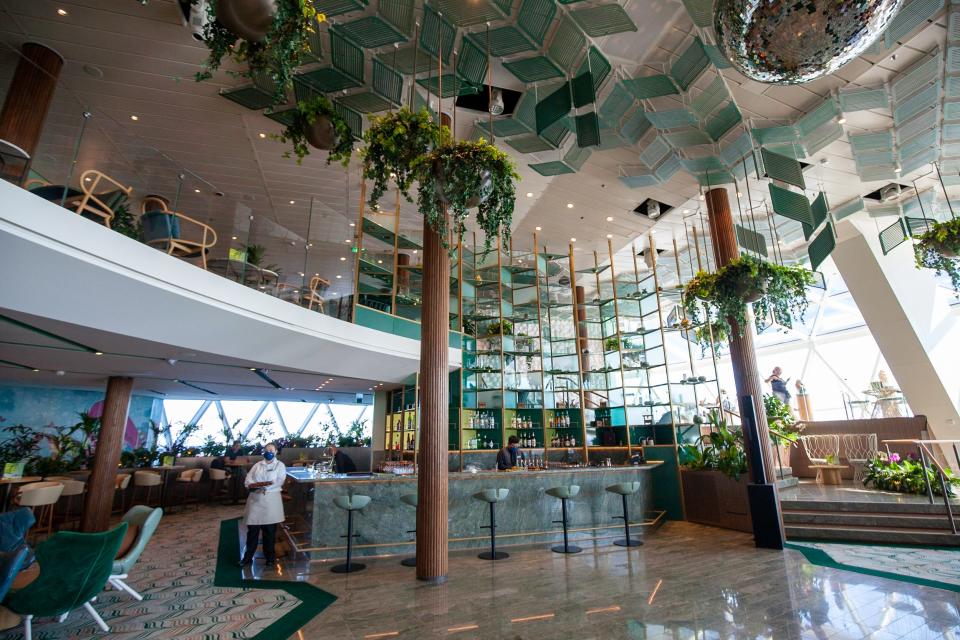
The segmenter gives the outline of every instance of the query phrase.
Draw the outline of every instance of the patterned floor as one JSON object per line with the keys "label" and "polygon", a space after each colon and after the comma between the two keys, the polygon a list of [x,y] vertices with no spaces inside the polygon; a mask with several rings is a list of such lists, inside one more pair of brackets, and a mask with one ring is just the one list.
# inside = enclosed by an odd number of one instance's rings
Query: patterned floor
{"label": "patterned floor", "polygon": [[[166,516],[128,582],[144,596],[142,603],[113,591],[106,591],[94,606],[111,628],[110,638],[147,640],[170,639],[250,639],[297,606],[300,601],[282,590],[244,590],[214,586],[217,545],[220,532],[220,520],[239,516],[242,508],[204,507],[200,517],[192,511]],[[105,637],[83,612],[73,612],[63,625],[51,619],[34,620],[34,639]],[[12,640],[23,637],[19,628],[0,634],[0,640]]]}
{"label": "patterned floor", "polygon": [[804,542],[793,542],[788,546],[802,552],[811,562],[823,566],[829,566],[941,588],[960,591],[960,549],[916,548],[859,544],[847,544]]}

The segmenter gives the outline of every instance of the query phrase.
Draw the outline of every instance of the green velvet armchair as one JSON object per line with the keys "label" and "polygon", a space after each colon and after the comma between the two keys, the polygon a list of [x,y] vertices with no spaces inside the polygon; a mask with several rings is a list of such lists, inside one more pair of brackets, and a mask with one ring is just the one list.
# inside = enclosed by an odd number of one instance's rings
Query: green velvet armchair
{"label": "green velvet armchair", "polygon": [[109,584],[117,590],[125,592],[139,601],[143,599],[142,595],[126,584],[125,580],[143,552],[157,528],[164,511],[160,508],[153,508],[143,505],[138,505],[133,507],[124,515],[123,520],[131,527],[138,527],[138,532],[133,544],[123,557],[114,560],[112,572],[109,579]]}
{"label": "green velvet armchair", "polygon": [[83,607],[103,631],[110,631],[108,627],[91,603],[105,587],[112,571],[114,559],[119,550],[128,526],[127,522],[122,522],[110,531],[99,533],[82,533],[67,531],[58,532],[36,547],[36,558],[40,568],[40,573],[36,580],[8,597],[4,604],[23,619],[25,640],[32,640],[32,620],[35,616],[58,617],[61,623],[72,610]]}

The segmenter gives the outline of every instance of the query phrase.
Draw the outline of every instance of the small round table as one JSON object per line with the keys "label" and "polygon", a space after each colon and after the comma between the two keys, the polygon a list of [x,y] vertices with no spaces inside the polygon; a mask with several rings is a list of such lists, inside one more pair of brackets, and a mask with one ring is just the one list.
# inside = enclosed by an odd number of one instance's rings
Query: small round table
{"label": "small round table", "polygon": [[817,477],[818,481],[825,485],[838,485],[842,484],[841,471],[850,467],[843,465],[828,465],[810,465],[809,469],[815,469],[817,472]]}

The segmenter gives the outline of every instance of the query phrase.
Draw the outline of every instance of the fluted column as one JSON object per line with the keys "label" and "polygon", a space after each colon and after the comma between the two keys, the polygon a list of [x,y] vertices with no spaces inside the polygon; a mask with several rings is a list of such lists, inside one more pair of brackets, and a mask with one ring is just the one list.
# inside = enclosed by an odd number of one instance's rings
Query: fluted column
{"label": "fluted column", "polygon": [[[24,150],[33,158],[41,136],[46,116],[55,91],[60,71],[63,65],[63,58],[55,51],[38,43],[27,42],[22,45],[20,58],[9,86],[0,116],[0,137]],[[19,179],[22,165],[11,163],[8,169],[0,168],[0,174]]]}
{"label": "fluted column", "polygon": [[[747,395],[752,396],[757,420],[757,435],[764,461],[766,479],[768,483],[775,483],[774,464],[770,445],[769,432],[763,401],[763,391],[754,346],[754,330],[752,325],[743,328],[743,336],[739,335],[738,326],[735,321],[729,320],[732,327],[729,344],[733,371],[738,400]],[[726,188],[713,188],[706,193],[706,200],[710,230],[717,267],[722,267],[739,257],[739,249]],[[748,439],[752,436],[744,428],[744,436]],[[744,407],[740,406],[740,416],[744,415]]]}
{"label": "fluted column", "polygon": [[448,481],[449,355],[450,258],[440,238],[424,218],[423,297],[421,325],[420,400],[420,446],[418,458],[418,506],[417,513],[416,574],[418,579],[435,583],[446,582],[448,567]]}
{"label": "fluted column", "polygon": [[101,425],[97,440],[92,471],[87,482],[84,510],[80,529],[85,532],[97,532],[107,530],[114,500],[116,480],[130,403],[133,379],[128,377],[111,377],[108,381],[101,419]]}

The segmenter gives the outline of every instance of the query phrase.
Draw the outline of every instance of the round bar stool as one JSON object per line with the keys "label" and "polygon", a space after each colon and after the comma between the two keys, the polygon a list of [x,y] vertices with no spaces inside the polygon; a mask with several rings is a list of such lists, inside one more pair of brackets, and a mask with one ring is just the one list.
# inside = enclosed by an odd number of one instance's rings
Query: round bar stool
{"label": "round bar stool", "polygon": [[347,573],[359,571],[364,569],[366,565],[358,563],[351,563],[352,553],[352,541],[354,537],[360,537],[353,533],[353,512],[362,509],[370,503],[371,499],[369,496],[357,495],[344,495],[335,497],[333,500],[334,505],[341,509],[346,510],[348,515],[347,532],[347,536],[341,536],[347,538],[347,550],[346,563],[333,566],[330,570],[335,573]]}
{"label": "round bar stool", "polygon": [[[199,510],[199,505],[198,486],[203,474],[203,468],[186,469],[178,475],[175,481],[175,486],[182,486],[182,506],[185,508],[188,503],[193,502],[197,510]],[[191,501],[191,493],[193,497]]]}
{"label": "round bar stool", "polygon": [[[416,509],[418,505],[418,494],[405,494],[400,497],[400,501]],[[412,557],[405,558],[399,563],[403,566],[410,567],[416,567],[416,555]],[[407,533],[412,533],[416,534],[416,528],[407,531]]]}
{"label": "round bar stool", "polygon": [[223,469],[218,469],[210,467],[208,471],[211,482],[211,488],[208,498],[209,502],[218,499],[223,490],[225,484],[229,474]]}
{"label": "round bar stool", "polygon": [[137,490],[141,489],[146,491],[146,497],[145,504],[149,506],[155,487],[159,493],[162,482],[162,478],[161,474],[151,471],[136,471],[134,474],[134,501],[136,504],[136,498]]}
{"label": "round bar stool", "polygon": [[53,508],[61,496],[64,486],[59,482],[53,481],[49,482],[37,482],[24,485],[20,487],[16,501],[19,506],[29,507],[35,516],[35,533],[45,531],[47,536],[52,535]]}
{"label": "round bar stool", "polygon": [[495,533],[496,529],[495,512],[495,507],[496,503],[505,500],[509,494],[509,489],[503,488],[498,488],[494,489],[486,489],[471,496],[475,499],[489,504],[490,522],[490,526],[482,526],[479,528],[488,528],[490,531],[490,551],[478,554],[478,558],[490,560],[498,560],[508,558],[509,554],[505,552],[500,552],[496,551],[496,540]]}
{"label": "round bar stool", "polygon": [[571,554],[579,553],[583,550],[578,546],[569,544],[568,535],[567,510],[567,500],[577,496],[580,492],[580,486],[576,485],[554,487],[545,491],[546,494],[561,500],[562,519],[552,523],[561,523],[563,528],[563,544],[554,546],[550,549],[554,552],[558,553]]}
{"label": "round bar stool", "polygon": [[126,493],[133,475],[126,473],[122,474],[117,474],[115,482],[115,502],[119,497],[119,511],[115,509],[111,511],[113,513],[126,511]]}
{"label": "round bar stool", "polygon": [[77,496],[82,496],[85,492],[85,482],[66,476],[54,476],[43,479],[48,482],[58,482],[64,486],[60,496],[62,498],[67,498],[63,514],[63,519],[61,523],[58,527],[66,526],[72,520],[74,500]]}
{"label": "round bar stool", "polygon": [[614,519],[623,519],[625,530],[625,539],[613,541],[616,546],[630,547],[641,546],[644,542],[635,538],[631,538],[630,529],[627,496],[637,493],[642,485],[639,481],[630,482],[620,483],[606,487],[606,491],[620,495],[622,499],[623,511],[623,516],[613,516]]}

